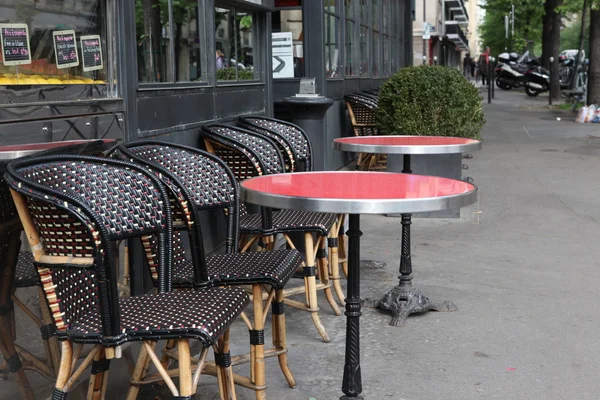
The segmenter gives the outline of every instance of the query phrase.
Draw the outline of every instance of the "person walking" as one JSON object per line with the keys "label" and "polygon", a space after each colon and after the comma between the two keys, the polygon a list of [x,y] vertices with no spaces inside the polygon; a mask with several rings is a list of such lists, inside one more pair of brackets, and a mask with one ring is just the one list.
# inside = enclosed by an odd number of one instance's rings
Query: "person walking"
{"label": "person walking", "polygon": [[216,52],[216,69],[218,70],[222,69],[226,67],[226,62],[224,54],[221,50],[217,49]]}
{"label": "person walking", "polygon": [[473,61],[470,55],[470,53],[467,53],[464,58],[463,61],[463,72],[464,76],[468,79],[472,78],[471,67]]}
{"label": "person walking", "polygon": [[486,85],[486,81],[489,79],[488,74],[489,63],[490,51],[489,47],[486,47],[483,53],[480,55],[478,63],[479,67],[479,71],[482,79],[482,85],[484,86]]}

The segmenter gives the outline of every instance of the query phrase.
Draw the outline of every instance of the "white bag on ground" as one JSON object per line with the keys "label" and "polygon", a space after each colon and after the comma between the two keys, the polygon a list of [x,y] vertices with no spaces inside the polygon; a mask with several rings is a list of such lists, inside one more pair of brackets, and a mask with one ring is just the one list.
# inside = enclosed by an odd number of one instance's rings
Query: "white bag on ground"
{"label": "white bag on ground", "polygon": [[597,107],[597,106],[593,104],[589,106],[588,109],[587,113],[585,117],[585,123],[593,122],[592,121],[596,113]]}
{"label": "white bag on ground", "polygon": [[578,111],[578,113],[575,120],[576,123],[584,123],[588,112],[588,107],[586,106],[582,106]]}

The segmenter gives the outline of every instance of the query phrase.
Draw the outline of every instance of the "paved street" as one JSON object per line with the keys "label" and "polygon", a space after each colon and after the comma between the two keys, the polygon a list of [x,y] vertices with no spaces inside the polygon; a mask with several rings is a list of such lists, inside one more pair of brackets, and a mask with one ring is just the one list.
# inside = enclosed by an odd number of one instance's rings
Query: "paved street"
{"label": "paved street", "polygon": [[[600,368],[600,320],[597,316],[600,294],[600,124],[579,125],[572,122],[574,115],[542,108],[546,99],[529,100],[523,92],[497,92],[493,105],[484,104],[487,123],[483,131],[484,149],[465,162],[469,167],[463,174],[473,178],[481,191],[479,204],[464,209],[461,219],[414,219],[412,236],[414,283],[435,301],[452,300],[460,310],[452,313],[432,313],[409,317],[407,327],[388,327],[389,315],[373,309],[365,309],[361,322],[363,394],[367,400],[457,400],[480,399],[524,400],[597,400],[600,387],[597,372]],[[330,344],[321,342],[308,314],[287,308],[289,361],[299,387],[289,390],[274,358],[267,361],[268,399],[331,400],[340,396],[344,348],[345,317],[335,317],[320,292],[321,318],[332,340]],[[362,217],[362,259],[381,263],[366,263],[362,271],[362,296],[377,297],[396,284],[400,243],[400,219],[381,216]],[[127,377],[123,360],[111,364],[110,399],[122,399]],[[233,352],[246,350],[247,333],[240,320],[232,333]],[[197,398],[218,399],[214,378],[204,377]],[[0,399],[18,398],[13,379],[0,382]],[[40,396],[51,393],[48,381],[28,373]],[[253,392],[240,388],[237,399],[254,399]],[[81,392],[73,392],[72,399],[83,398]],[[33,328],[27,340],[37,336]],[[154,398],[154,393],[146,392],[145,398]]]}

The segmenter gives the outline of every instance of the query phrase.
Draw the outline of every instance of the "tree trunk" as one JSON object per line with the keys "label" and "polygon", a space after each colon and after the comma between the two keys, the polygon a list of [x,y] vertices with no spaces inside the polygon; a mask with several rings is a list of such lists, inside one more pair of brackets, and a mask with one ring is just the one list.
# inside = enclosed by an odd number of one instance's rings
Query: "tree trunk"
{"label": "tree trunk", "polygon": [[[560,30],[562,19],[562,15],[558,12],[553,12],[553,21],[551,35],[551,41],[549,58],[554,56],[554,61],[550,64],[551,72],[551,94],[552,98],[560,98],[561,94],[559,70],[559,59],[558,59],[560,47]],[[558,7],[562,1],[557,1],[556,6]]]}
{"label": "tree trunk", "polygon": [[582,63],[581,57],[584,46],[585,35],[586,17],[589,6],[588,5],[588,0],[584,0],[581,21],[581,26],[579,42],[579,46],[574,68],[571,74],[569,85],[571,90],[575,88],[578,74],[580,67]]}
{"label": "tree trunk", "polygon": [[555,0],[546,0],[544,4],[544,9],[545,11],[543,19],[542,40],[542,48],[541,63],[544,68],[549,69],[549,59],[551,51],[551,40],[553,19],[555,8]]}
{"label": "tree trunk", "polygon": [[588,104],[600,104],[600,9],[592,9],[590,13],[590,36],[589,40],[590,52],[589,56],[590,62],[589,66],[587,87],[588,93]]}
{"label": "tree trunk", "polygon": [[162,81],[162,75],[161,71],[162,65],[162,50],[161,46],[162,26],[160,16],[159,0],[143,0],[144,28],[146,39],[145,51],[146,53],[145,60],[147,81],[152,82]]}

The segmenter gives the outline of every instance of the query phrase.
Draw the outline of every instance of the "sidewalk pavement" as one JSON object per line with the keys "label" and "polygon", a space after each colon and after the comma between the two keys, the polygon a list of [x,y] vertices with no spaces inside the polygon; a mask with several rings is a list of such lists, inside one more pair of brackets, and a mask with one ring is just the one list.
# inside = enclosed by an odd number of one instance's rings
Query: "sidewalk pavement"
{"label": "sidewalk pavement", "polygon": [[[406,327],[390,327],[388,314],[372,309],[364,309],[361,321],[363,396],[368,400],[459,400],[482,399],[521,400],[597,400],[600,387],[597,372],[600,368],[600,318],[596,317],[600,296],[600,245],[600,211],[598,172],[600,165],[600,125],[580,125],[565,117],[558,122],[550,110],[523,107],[525,93],[503,92],[492,105],[484,104],[487,123],[483,130],[484,150],[474,153],[465,174],[473,177],[480,190],[479,203],[464,210],[462,219],[414,219],[412,227],[414,283],[435,301],[452,300],[459,310],[451,313],[428,313],[409,317]],[[345,317],[335,317],[320,292],[321,318],[332,340],[323,344],[307,313],[287,308],[289,363],[298,383],[297,389],[288,389],[275,359],[267,360],[268,399],[334,400],[340,397],[344,348]],[[362,297],[378,297],[397,283],[400,242],[400,219],[381,216],[362,216]],[[127,373],[123,360],[111,364],[110,399],[123,399]],[[240,320],[232,331],[233,352],[246,350],[247,332]],[[214,378],[204,377],[197,396],[209,400],[218,398]],[[0,384],[0,398],[16,398],[13,378]],[[29,372],[39,393],[49,395],[49,383]],[[238,400],[255,399],[252,391],[238,388]],[[146,390],[144,398],[154,398],[155,393]],[[247,371],[246,367],[235,367],[236,371]],[[80,398],[82,391],[69,398]]]}

